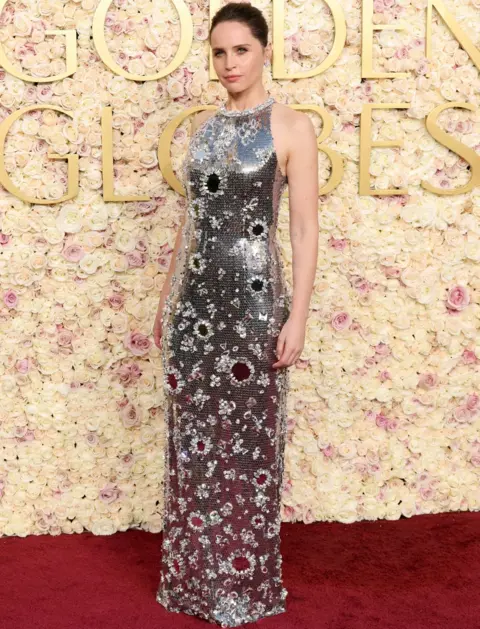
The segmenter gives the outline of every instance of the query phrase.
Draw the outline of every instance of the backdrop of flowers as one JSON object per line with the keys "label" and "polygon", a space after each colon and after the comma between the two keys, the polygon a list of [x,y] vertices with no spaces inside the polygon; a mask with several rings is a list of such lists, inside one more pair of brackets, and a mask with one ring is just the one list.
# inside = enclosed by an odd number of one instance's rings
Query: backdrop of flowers
{"label": "backdrop of flowers", "polygon": [[[52,104],[69,112],[72,118],[47,110],[33,110],[14,123],[5,143],[5,166],[15,185],[40,199],[56,199],[66,192],[67,162],[47,159],[47,153],[79,155],[80,192],[74,200],[49,206],[28,204],[0,188],[0,392],[0,535],[54,534],[87,531],[102,535],[136,526],[154,532],[162,530],[164,457],[162,366],[151,330],[185,200],[164,181],[157,162],[158,139],[169,120],[189,106],[221,104],[227,96],[222,86],[208,77],[208,1],[186,2],[194,20],[194,40],[184,64],[162,80],[135,82],[111,73],[93,47],[92,23],[98,0],[12,0],[0,14],[0,41],[11,63],[36,77],[54,76],[65,69],[65,37],[45,35],[46,30],[71,28],[77,31],[78,68],[73,77],[50,83],[26,83],[0,69],[0,121],[23,106]],[[445,189],[458,187],[470,179],[467,162],[429,137],[424,118],[435,106],[450,101],[470,102],[477,110],[447,109],[438,119],[444,131],[474,150],[480,151],[479,73],[435,10],[433,17],[433,55],[425,59],[425,0],[374,0],[375,22],[389,24],[398,18],[409,25],[405,31],[386,30],[374,32],[374,69],[386,72],[408,72],[408,78],[361,80],[361,1],[347,0],[341,3],[347,22],[347,43],[336,65],[314,78],[273,81],[269,69],[264,70],[266,90],[284,104],[314,104],[326,108],[335,123],[326,144],[344,157],[345,169],[341,184],[331,193],[319,198],[320,242],[317,274],[303,358],[292,369],[282,517],[284,521],[391,519],[417,514],[480,508],[480,189],[454,196],[433,195],[419,186],[422,180]],[[131,73],[154,74],[173,58],[180,39],[179,17],[171,0],[113,0],[106,17],[105,36],[114,62]],[[324,1],[287,0],[284,55],[288,72],[316,67],[331,49],[334,24]],[[370,172],[372,188],[408,187],[408,195],[359,196],[359,120],[363,103],[410,103],[409,109],[376,111],[373,126],[374,139],[402,139],[402,148],[372,149]],[[102,197],[101,110],[112,106],[116,194],[150,194],[148,202],[103,202]],[[480,44],[479,0],[444,1],[476,46]],[[278,236],[290,285],[292,263],[288,227],[288,200],[283,198]],[[173,137],[172,160],[177,172],[188,141],[188,124],[183,122]],[[330,177],[330,161],[320,152],[320,185]],[[254,1],[271,21],[270,1]],[[319,134],[322,124],[317,114],[310,114]]]}

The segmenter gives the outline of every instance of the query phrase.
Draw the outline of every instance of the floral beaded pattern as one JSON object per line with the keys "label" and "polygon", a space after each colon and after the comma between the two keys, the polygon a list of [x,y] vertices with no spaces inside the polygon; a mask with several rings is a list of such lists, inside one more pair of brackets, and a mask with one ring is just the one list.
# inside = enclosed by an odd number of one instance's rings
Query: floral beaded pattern
{"label": "floral beaded pattern", "polygon": [[271,114],[274,98],[268,98],[264,103],[243,111],[228,111],[223,105],[201,125],[191,140],[183,169],[188,201],[186,220],[164,315],[164,341],[162,351],[164,373],[166,444],[164,499],[164,527],[161,578],[156,600],[169,610],[195,615],[227,628],[284,612],[287,592],[282,583],[280,543],[280,503],[283,478],[286,423],[286,397],[289,386],[288,369],[273,370],[278,335],[289,314],[291,302],[284,279],[281,257],[275,234],[280,200],[286,181],[279,168],[271,131]]}

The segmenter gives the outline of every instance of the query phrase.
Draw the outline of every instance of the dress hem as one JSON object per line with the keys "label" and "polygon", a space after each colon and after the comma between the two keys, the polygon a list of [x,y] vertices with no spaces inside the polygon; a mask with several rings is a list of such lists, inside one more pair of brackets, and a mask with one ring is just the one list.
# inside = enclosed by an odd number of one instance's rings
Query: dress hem
{"label": "dress hem", "polygon": [[[250,616],[235,623],[231,623],[223,622],[213,616],[200,612],[195,612],[190,609],[184,609],[171,605],[162,599],[161,595],[157,592],[156,597],[156,601],[166,609],[167,611],[177,613],[183,613],[200,618],[223,628],[237,627],[248,623],[255,622],[267,617],[281,614],[287,611],[285,602],[281,603],[268,611],[259,613],[253,616]],[[285,595],[289,593],[284,589]]]}

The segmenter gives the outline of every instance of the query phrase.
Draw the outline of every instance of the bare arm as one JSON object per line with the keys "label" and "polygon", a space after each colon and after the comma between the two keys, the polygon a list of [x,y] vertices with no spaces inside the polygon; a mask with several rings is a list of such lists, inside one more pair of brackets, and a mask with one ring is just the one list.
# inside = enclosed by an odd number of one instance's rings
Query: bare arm
{"label": "bare arm", "polygon": [[318,251],[318,149],[314,126],[306,114],[300,113],[294,127],[294,131],[291,135],[294,143],[289,152],[287,164],[287,172],[289,189],[290,223],[290,236],[292,248],[293,292],[290,316],[303,322],[308,318],[310,299],[315,279]]}

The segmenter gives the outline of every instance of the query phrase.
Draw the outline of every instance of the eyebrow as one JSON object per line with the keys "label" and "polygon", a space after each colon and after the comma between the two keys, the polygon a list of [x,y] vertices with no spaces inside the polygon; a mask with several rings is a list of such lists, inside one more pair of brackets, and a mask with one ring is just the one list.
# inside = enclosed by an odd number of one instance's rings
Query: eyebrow
{"label": "eyebrow", "polygon": [[[237,44],[239,45],[235,45],[234,48],[243,47],[248,47],[251,45],[249,44]],[[212,49],[214,50],[213,51],[223,50],[223,48],[217,47],[216,47]]]}

